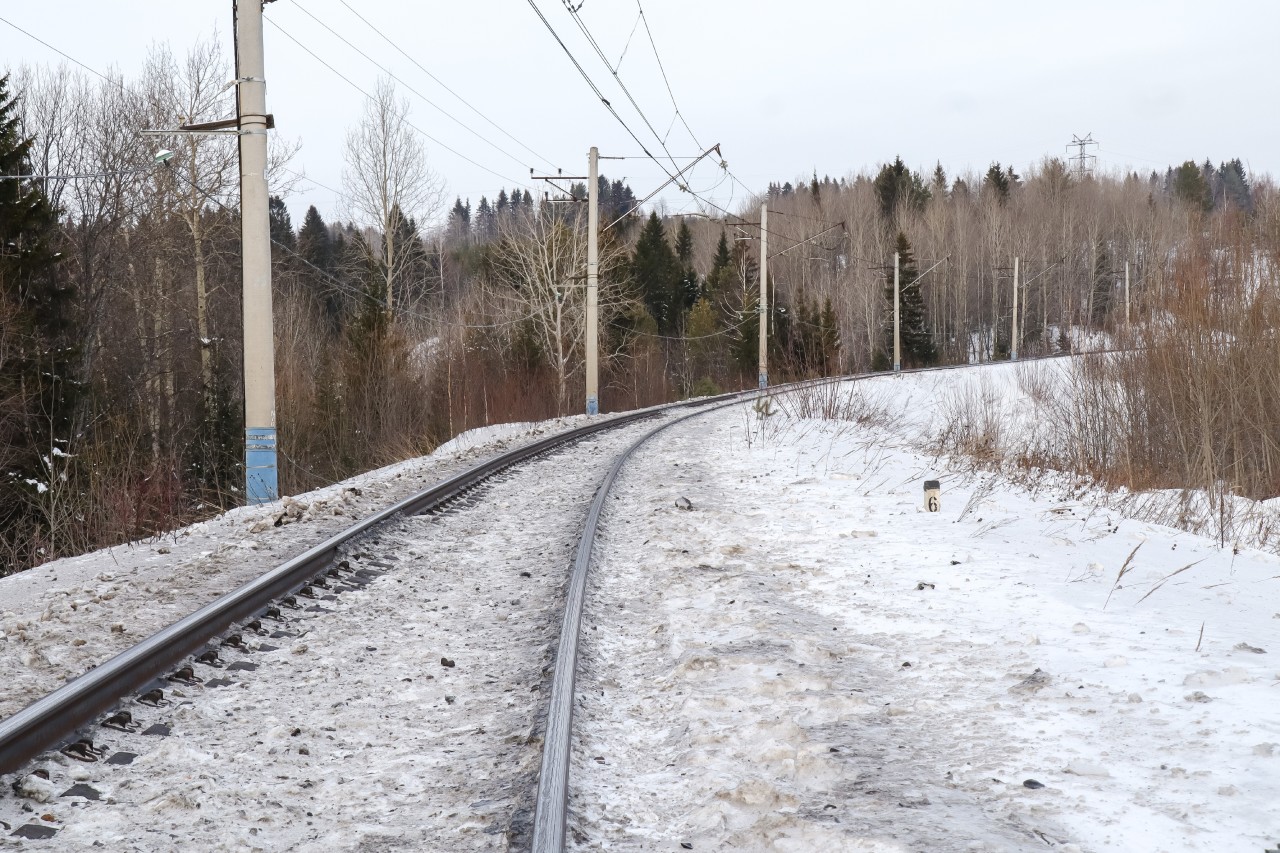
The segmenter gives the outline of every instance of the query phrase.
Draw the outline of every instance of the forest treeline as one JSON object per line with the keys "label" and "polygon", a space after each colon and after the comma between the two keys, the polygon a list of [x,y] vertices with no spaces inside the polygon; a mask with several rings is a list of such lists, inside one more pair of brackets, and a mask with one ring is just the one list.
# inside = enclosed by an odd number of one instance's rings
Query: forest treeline
{"label": "forest treeline", "polygon": [[[1019,259],[1018,352],[1029,356],[1074,350],[1093,332],[1118,341],[1163,327],[1196,304],[1269,312],[1257,294],[1274,292],[1280,200],[1270,179],[1247,174],[1239,161],[1176,164],[1161,173],[1085,175],[1050,157],[1022,174],[998,162],[982,173],[948,174],[941,164],[918,171],[895,158],[868,172],[771,184],[730,216],[671,216],[635,209],[638,194],[623,181],[600,178],[601,220],[601,405],[606,412],[755,384],[759,324],[760,202],[768,200],[770,380],[867,371],[889,364],[893,253],[899,256],[905,365],[1007,359],[1011,346],[1014,258]],[[166,128],[234,113],[222,50],[202,43],[181,58],[157,46],[137,80],[96,81],[64,68],[17,69],[0,85],[0,174],[64,176],[0,182],[0,573],[162,531],[243,501],[239,229],[235,142],[211,136],[138,137],[136,128]],[[543,197],[516,186],[476,200],[449,197],[405,117],[408,108],[384,82],[348,135],[342,200],[330,212],[311,207],[295,226],[285,201],[296,180],[288,145],[274,139],[270,172],[281,492],[296,493],[426,451],[467,428],[581,412],[586,246],[586,186]],[[1252,451],[1274,450],[1274,423]],[[1260,341],[1275,318],[1256,318]],[[160,146],[173,158],[154,162]]]}

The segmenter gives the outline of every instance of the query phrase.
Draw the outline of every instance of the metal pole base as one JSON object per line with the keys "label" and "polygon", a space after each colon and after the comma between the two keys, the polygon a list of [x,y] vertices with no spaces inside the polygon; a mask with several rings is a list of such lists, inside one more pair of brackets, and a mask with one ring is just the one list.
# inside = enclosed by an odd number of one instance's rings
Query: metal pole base
{"label": "metal pole base", "polygon": [[247,427],[245,433],[246,437],[245,452],[246,486],[247,505],[260,505],[277,500],[279,496],[277,469],[277,432],[275,428],[261,427]]}

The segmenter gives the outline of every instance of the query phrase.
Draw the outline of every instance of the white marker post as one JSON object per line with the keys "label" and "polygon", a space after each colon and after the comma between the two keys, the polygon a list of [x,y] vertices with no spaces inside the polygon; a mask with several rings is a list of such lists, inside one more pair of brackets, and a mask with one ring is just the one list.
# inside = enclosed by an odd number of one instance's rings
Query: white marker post
{"label": "white marker post", "polygon": [[936,480],[928,480],[924,482],[924,509],[929,512],[940,512],[940,481]]}

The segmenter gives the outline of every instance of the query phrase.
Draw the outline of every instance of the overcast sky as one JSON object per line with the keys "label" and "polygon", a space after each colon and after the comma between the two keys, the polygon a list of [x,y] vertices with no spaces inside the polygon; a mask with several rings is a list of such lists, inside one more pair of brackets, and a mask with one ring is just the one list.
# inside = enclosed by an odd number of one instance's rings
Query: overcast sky
{"label": "overcast sky", "polygon": [[[753,190],[813,173],[837,177],[872,169],[896,156],[926,172],[939,160],[950,175],[999,161],[1023,171],[1046,156],[1065,156],[1073,135],[1092,134],[1099,168],[1148,171],[1184,161],[1240,157],[1254,174],[1280,172],[1275,84],[1280,78],[1280,3],[1263,0],[1133,2],[1129,0],[921,2],[641,0],[688,133],[676,116],[634,0],[584,0],[579,15],[628,88],[679,164],[716,142],[736,177]],[[363,112],[364,95],[383,72],[322,26],[322,21],[401,78],[414,124],[481,167],[426,139],[429,160],[453,196],[493,198],[501,187],[530,186],[529,168],[585,175],[587,150],[594,143],[604,155],[640,155],[640,147],[602,106],[526,0],[464,0],[448,3],[357,0],[278,0],[265,8],[267,99],[281,135],[304,143],[292,166],[310,177],[289,200],[296,226],[309,203],[330,220],[341,217],[342,138]],[[179,56],[199,39],[217,37],[232,61],[230,0],[176,0],[167,4],[131,0],[4,3],[0,16],[96,70],[136,75],[151,43],[168,43]],[[651,153],[663,151],[560,0],[535,0],[571,51]],[[9,66],[65,61],[58,54],[0,21],[0,61]],[[690,185],[722,206],[737,206],[747,194],[710,162],[695,168]],[[634,159],[601,164],[609,178],[624,177],[644,197],[666,177],[655,163]],[[502,128],[501,132],[436,83],[395,45]],[[687,194],[665,193],[671,211],[699,209]],[[409,90],[410,86],[508,154],[481,140]],[[286,32],[350,79],[348,84],[285,36]],[[384,41],[352,8],[395,43]]]}

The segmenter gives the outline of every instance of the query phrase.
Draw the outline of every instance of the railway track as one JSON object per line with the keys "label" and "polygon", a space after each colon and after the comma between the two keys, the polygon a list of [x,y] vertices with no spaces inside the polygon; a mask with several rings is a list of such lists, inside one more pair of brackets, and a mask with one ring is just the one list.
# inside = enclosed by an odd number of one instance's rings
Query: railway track
{"label": "railway track", "polygon": [[[0,775],[14,774],[15,791],[25,781],[21,771],[39,757],[56,750],[76,761],[126,763],[135,757],[133,753],[104,751],[96,741],[136,733],[142,724],[132,716],[140,710],[136,704],[166,707],[207,677],[207,685],[228,684],[224,672],[212,672],[205,667],[225,667],[231,672],[256,669],[249,651],[295,639],[295,615],[308,610],[325,610],[338,593],[363,588],[392,566],[375,558],[350,559],[353,548],[403,519],[440,512],[472,500],[477,491],[509,471],[599,435],[661,416],[671,418],[620,453],[591,504],[568,588],[552,684],[541,779],[561,779],[560,785],[539,785],[534,850],[562,848],[573,684],[573,663],[584,578],[600,509],[611,481],[638,444],[680,419],[681,409],[708,411],[750,396],[743,394],[624,415],[552,436],[488,460],[365,519],[180,620],[0,722]],[[30,839],[52,838],[58,829],[32,821],[4,833]],[[79,784],[68,792],[93,790]],[[168,725],[158,724],[160,734],[168,734]]]}
{"label": "railway track", "polygon": [[[502,830],[517,844],[541,852],[564,850],[577,649],[585,587],[597,528],[610,487],[632,454],[651,438],[683,420],[749,399],[754,391],[619,416],[545,438],[472,467],[363,520],[155,634],[0,723],[0,775],[17,773],[39,756],[59,747],[70,758],[88,761],[115,758],[99,751],[93,740],[98,726],[130,733],[138,728],[121,701],[130,695],[146,704],[168,703],[164,691],[199,682],[197,663],[255,669],[248,659],[228,660],[253,648],[271,648],[267,640],[292,640],[298,635],[288,629],[294,610],[325,610],[338,592],[362,589],[393,566],[366,553],[351,558],[358,545],[401,521],[478,500],[475,493],[505,473],[607,432],[659,417],[667,418],[618,452],[603,479],[589,484],[594,490],[567,583],[553,662],[554,673],[545,696],[545,736],[525,738],[541,745],[536,801],[519,806],[531,815]],[[34,823],[17,827],[12,834],[28,838],[52,838],[51,828]],[[266,637],[245,645],[245,635]],[[454,666],[446,656],[440,665]]]}

